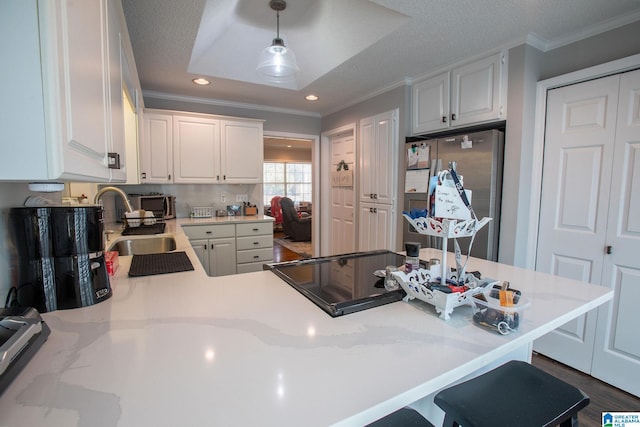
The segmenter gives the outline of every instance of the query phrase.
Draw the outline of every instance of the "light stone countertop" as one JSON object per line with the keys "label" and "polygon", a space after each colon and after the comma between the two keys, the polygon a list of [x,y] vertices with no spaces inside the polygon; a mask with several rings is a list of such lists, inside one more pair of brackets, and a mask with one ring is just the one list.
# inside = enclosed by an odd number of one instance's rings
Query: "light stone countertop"
{"label": "light stone countertop", "polygon": [[[523,350],[529,354],[531,341],[612,298],[611,289],[477,259],[469,260],[470,271],[478,270],[488,277],[507,280],[533,302],[523,314],[518,332],[503,336],[473,325],[470,307],[456,308],[448,322],[438,318],[433,307],[419,301],[394,303],[333,319],[270,271],[219,277],[207,277],[180,226],[202,221],[185,220],[168,221],[167,232],[175,234],[179,250],[187,251],[196,271],[132,278],[127,275],[132,257],[120,257],[120,268],[112,279],[113,297],[90,307],[42,314],[52,331],[48,340],[0,398],[0,426],[311,426],[360,426],[433,393],[451,383]],[[438,257],[437,251],[422,249],[421,259]]]}

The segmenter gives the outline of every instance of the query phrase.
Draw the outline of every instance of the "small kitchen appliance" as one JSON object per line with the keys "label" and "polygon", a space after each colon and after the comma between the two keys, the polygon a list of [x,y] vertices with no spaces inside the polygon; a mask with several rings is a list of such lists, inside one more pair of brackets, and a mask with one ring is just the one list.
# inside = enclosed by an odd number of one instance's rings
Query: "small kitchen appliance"
{"label": "small kitchen appliance", "polygon": [[314,303],[330,315],[335,317],[371,308],[401,300],[407,294],[401,289],[389,291],[384,288],[385,275],[379,276],[375,272],[382,271],[388,266],[402,266],[405,262],[405,256],[397,253],[384,250],[315,258],[271,264],[265,266]]}
{"label": "small kitchen appliance", "polygon": [[35,307],[40,313],[61,309],[68,309],[92,305],[107,299],[112,295],[103,252],[103,211],[101,206],[71,206],[49,207],[29,207],[11,208],[10,214],[19,266],[19,276],[16,291],[17,303],[23,307]]}
{"label": "small kitchen appliance", "polygon": [[[153,212],[155,218],[160,219],[171,219],[176,218],[176,201],[175,196],[160,194],[149,194],[145,195],[137,194],[129,194],[128,197],[133,210],[140,210]],[[123,201],[119,198],[115,198],[115,207],[116,215],[118,219],[124,218],[126,210]]]}
{"label": "small kitchen appliance", "polygon": [[0,309],[0,396],[8,386],[43,344],[50,334],[49,328],[34,308],[10,308]]}

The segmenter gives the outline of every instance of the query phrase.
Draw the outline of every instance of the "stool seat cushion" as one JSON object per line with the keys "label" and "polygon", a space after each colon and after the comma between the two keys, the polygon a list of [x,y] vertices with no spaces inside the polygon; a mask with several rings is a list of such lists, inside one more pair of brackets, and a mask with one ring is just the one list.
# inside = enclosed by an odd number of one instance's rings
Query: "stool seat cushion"
{"label": "stool seat cushion", "polygon": [[448,419],[466,427],[501,426],[527,427],[554,426],[577,415],[577,412],[589,404],[589,398],[580,390],[525,362],[519,361],[510,361],[503,365],[475,378],[441,391],[435,396],[434,401],[445,413],[445,426]]}
{"label": "stool seat cushion", "polygon": [[368,425],[367,427],[433,427],[433,425],[415,410],[411,408],[406,407],[398,410]]}

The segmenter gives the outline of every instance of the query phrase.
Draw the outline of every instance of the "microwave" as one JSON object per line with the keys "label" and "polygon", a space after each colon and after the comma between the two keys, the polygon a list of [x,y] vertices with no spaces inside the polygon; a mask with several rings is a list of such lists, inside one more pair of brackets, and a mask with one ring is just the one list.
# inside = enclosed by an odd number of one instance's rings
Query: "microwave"
{"label": "microwave", "polygon": [[[175,196],[159,194],[155,195],[136,195],[130,194],[128,197],[133,210],[138,210],[151,211],[156,218],[171,219],[176,218]],[[119,218],[123,218],[125,210],[123,202],[120,198],[116,198],[116,213]]]}

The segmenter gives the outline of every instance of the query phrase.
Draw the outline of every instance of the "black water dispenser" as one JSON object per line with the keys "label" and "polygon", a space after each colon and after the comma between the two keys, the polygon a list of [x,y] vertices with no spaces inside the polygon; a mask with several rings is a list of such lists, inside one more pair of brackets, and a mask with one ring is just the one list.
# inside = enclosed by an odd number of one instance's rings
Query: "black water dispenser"
{"label": "black water dispenser", "polygon": [[112,294],[103,253],[103,212],[101,206],[72,206],[48,207],[29,207],[11,208],[10,215],[18,257],[19,275],[16,291],[17,303],[21,306],[34,307],[40,312],[89,306],[109,298]]}

